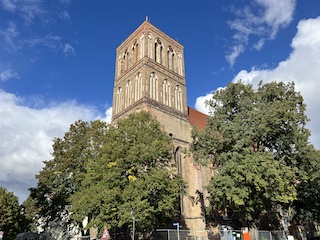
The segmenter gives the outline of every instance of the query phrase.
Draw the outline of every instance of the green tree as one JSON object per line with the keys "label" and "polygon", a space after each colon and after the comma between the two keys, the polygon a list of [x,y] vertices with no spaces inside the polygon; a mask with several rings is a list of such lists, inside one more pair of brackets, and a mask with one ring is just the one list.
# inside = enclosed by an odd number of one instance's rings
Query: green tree
{"label": "green tree", "polygon": [[18,198],[12,192],[8,192],[4,187],[0,187],[0,230],[4,232],[4,240],[9,240],[14,239],[16,235],[20,232],[19,224],[20,220],[20,208]]}
{"label": "green tree", "polygon": [[[71,125],[69,131],[65,133],[64,137],[55,139],[53,146],[53,159],[45,162],[45,166],[36,177],[38,181],[37,187],[31,189],[31,196],[34,201],[40,217],[45,217],[46,223],[55,222],[65,223],[65,230],[72,223],[77,223],[81,226],[82,221],[88,216],[89,222],[87,228],[93,226],[102,227],[106,224],[116,229],[126,229],[132,222],[132,216],[136,218],[137,229],[146,229],[152,226],[159,226],[176,214],[182,180],[170,169],[175,169],[169,164],[172,148],[169,136],[162,130],[158,122],[152,118],[150,114],[145,112],[131,114],[128,118],[119,121],[115,126],[110,126],[101,121],[94,121],[90,123],[79,121]],[[72,218],[68,218],[72,212]]]}
{"label": "green tree", "polygon": [[192,149],[196,160],[202,163],[210,162],[217,168],[217,173],[208,187],[211,197],[211,208],[218,212],[234,217],[250,225],[257,225],[264,214],[273,220],[279,220],[279,213],[283,212],[297,197],[297,187],[305,178],[305,172],[301,171],[301,167],[306,165],[306,152],[300,151],[308,146],[309,131],[305,127],[308,120],[305,114],[305,105],[302,97],[295,89],[293,83],[284,84],[275,82],[264,84],[261,81],[256,90],[252,86],[240,83],[231,83],[224,89],[219,90],[214,93],[212,98],[208,103],[211,109],[212,116],[208,117],[207,128],[203,131],[198,131],[194,128]]}
{"label": "green tree", "polygon": [[130,114],[126,119],[119,120],[115,126],[110,127],[105,137],[106,139],[101,158],[95,159],[89,159],[81,190],[71,197],[73,216],[78,222],[88,215],[89,221],[88,227],[93,226],[102,226],[106,225],[114,229],[125,229],[132,224],[132,217],[135,216],[136,228],[141,231],[160,226],[177,213],[177,209],[182,182],[181,178],[175,175],[170,165],[172,147],[169,136],[162,130],[159,123],[151,117],[150,113],[144,112]]}
{"label": "green tree", "polygon": [[81,183],[86,172],[86,165],[89,160],[99,158],[100,150],[103,144],[104,146],[103,138],[108,128],[107,124],[101,121],[94,121],[89,124],[89,123],[79,120],[70,126],[69,131],[65,133],[64,138],[55,138],[53,146],[53,159],[45,162],[45,166],[36,177],[38,181],[36,188],[30,188],[31,196],[35,200],[35,204],[39,211],[39,216],[45,218],[47,223],[54,221],[65,222],[67,228],[69,223],[68,219],[70,204],[69,197],[76,192],[80,190]]}
{"label": "green tree", "polygon": [[28,196],[26,200],[22,203],[21,208],[21,212],[23,213],[24,221],[20,224],[26,226],[32,232],[37,232],[37,227],[39,224],[39,217],[40,219],[39,213],[39,209],[36,205],[36,203],[34,199],[30,196]]}
{"label": "green tree", "polygon": [[298,192],[297,198],[294,202],[292,206],[296,214],[292,216],[292,221],[299,224],[305,221],[314,221],[320,224],[320,171],[319,173],[320,165],[320,151],[313,148],[313,146],[308,146],[303,149],[305,164],[300,168],[304,173],[303,181],[299,184],[297,188]]}

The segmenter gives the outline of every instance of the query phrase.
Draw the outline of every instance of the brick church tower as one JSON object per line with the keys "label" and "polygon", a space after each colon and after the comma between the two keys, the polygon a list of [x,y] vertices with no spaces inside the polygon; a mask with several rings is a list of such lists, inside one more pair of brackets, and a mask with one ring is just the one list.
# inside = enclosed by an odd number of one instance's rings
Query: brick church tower
{"label": "brick church tower", "polygon": [[112,123],[129,114],[136,111],[145,110],[151,113],[154,118],[159,121],[165,131],[171,136],[174,146],[174,158],[177,163],[178,170],[182,175],[188,186],[186,192],[181,201],[181,220],[180,224],[189,229],[191,233],[199,233],[205,230],[206,225],[204,208],[207,204],[204,186],[207,185],[212,175],[210,169],[202,167],[195,163],[190,154],[184,154],[189,148],[191,141],[191,130],[194,125],[202,129],[205,125],[207,115],[201,113],[187,106],[187,91],[185,74],[184,55],[184,47],[154,26],[147,19],[116,49],[116,62],[113,98]]}

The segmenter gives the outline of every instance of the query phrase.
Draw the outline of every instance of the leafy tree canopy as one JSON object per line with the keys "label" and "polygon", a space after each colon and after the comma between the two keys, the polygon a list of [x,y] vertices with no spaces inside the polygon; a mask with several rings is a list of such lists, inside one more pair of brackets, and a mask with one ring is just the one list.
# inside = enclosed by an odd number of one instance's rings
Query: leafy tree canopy
{"label": "leafy tree canopy", "polygon": [[[37,176],[38,182],[37,187],[31,189],[31,196],[35,200],[40,216],[46,217],[47,222],[55,220],[60,221],[64,219],[67,225],[75,221],[80,224],[87,217],[89,222],[86,228],[93,226],[100,228],[106,225],[110,228],[123,229],[131,225],[132,217],[135,216],[137,229],[146,229],[152,226],[159,226],[176,214],[182,180],[171,170],[170,161],[172,147],[169,136],[162,130],[158,122],[152,118],[150,114],[145,112],[130,114],[126,119],[119,120],[116,125],[110,126],[98,120],[90,123],[79,121],[73,124],[63,138],[54,139],[52,158],[54,159],[45,162],[45,166]],[[72,213],[72,218],[66,218],[66,214]]]}
{"label": "leafy tree canopy", "polygon": [[62,221],[63,218],[67,225],[66,214],[68,215],[68,206],[70,206],[69,197],[80,189],[82,181],[86,172],[86,165],[89,159],[99,158],[102,145],[105,143],[103,138],[108,128],[107,124],[97,120],[90,123],[79,120],[70,126],[69,131],[65,133],[64,137],[54,139],[52,158],[54,159],[44,162],[45,166],[36,177],[38,181],[37,187],[30,189],[31,193],[31,197],[35,200],[35,204],[39,211],[39,217],[45,217],[47,224],[51,221]]}
{"label": "leafy tree canopy", "polygon": [[215,92],[212,99],[207,103],[211,109],[212,116],[208,117],[207,128],[203,131],[193,130],[193,137],[192,150],[197,161],[206,164],[210,162],[216,167],[217,173],[208,187],[211,195],[211,207],[217,212],[231,216],[250,224],[259,224],[262,215],[267,215],[273,219],[279,219],[277,214],[290,205],[297,197],[298,191],[297,187],[308,179],[306,166],[309,164],[307,148],[314,148],[308,142],[309,132],[305,127],[308,120],[305,114],[305,106],[302,96],[294,89],[294,83],[287,84],[274,82],[265,84],[261,82],[255,90],[252,85],[240,83],[231,83],[225,88]]}
{"label": "leafy tree canopy", "polygon": [[126,119],[119,120],[115,126],[111,126],[105,136],[105,140],[106,144],[102,147],[102,156],[97,159],[91,158],[86,166],[86,173],[83,180],[81,190],[76,193],[71,197],[73,216],[78,221],[89,215],[90,221],[89,226],[100,226],[107,225],[112,227],[121,228],[128,226],[132,221],[132,217],[135,217],[136,227],[141,230],[161,225],[169,218],[173,217],[177,212],[176,208],[179,200],[180,188],[182,184],[181,178],[175,175],[170,169],[169,163],[171,159],[171,145],[169,136],[162,130],[158,122],[152,118],[150,114],[146,112],[142,112],[129,115]]}
{"label": "leafy tree canopy", "polygon": [[10,240],[15,239],[16,235],[20,232],[24,231],[29,230],[28,227],[29,222],[27,221],[26,220],[21,212],[21,210],[18,199],[12,192],[7,191],[7,189],[3,187],[0,187],[0,231],[4,231],[4,240]]}

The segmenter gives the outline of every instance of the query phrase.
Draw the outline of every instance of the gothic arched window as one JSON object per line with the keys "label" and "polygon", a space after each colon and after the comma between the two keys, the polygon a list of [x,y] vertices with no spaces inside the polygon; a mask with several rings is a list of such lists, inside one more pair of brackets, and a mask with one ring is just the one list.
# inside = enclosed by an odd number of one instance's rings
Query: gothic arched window
{"label": "gothic arched window", "polygon": [[179,51],[178,54],[178,75],[179,73],[182,77],[183,75],[183,65],[182,62],[183,64],[182,59],[182,55]]}
{"label": "gothic arched window", "polygon": [[160,39],[156,39],[155,46],[155,58],[154,58],[156,62],[160,63],[161,65],[163,62],[163,48],[162,44],[163,45]]}
{"label": "gothic arched window", "polygon": [[171,71],[175,71],[175,53],[172,47],[170,45],[167,50],[167,65],[168,69],[173,70]]}
{"label": "gothic arched window", "polygon": [[138,49],[138,60],[142,59],[144,56],[145,47],[145,43],[144,32],[140,37],[140,42],[139,46],[140,45]]}
{"label": "gothic arched window", "polygon": [[175,106],[176,110],[181,111],[182,111],[182,91],[179,85],[178,84],[175,88]]}
{"label": "gothic arched window", "polygon": [[115,110],[116,114],[120,112],[122,109],[122,89],[123,88],[119,87],[116,93],[116,99]]}
{"label": "gothic arched window", "polygon": [[150,88],[149,91],[150,89],[150,98],[155,100],[158,101],[158,78],[157,76],[154,72],[150,74],[149,84]]}
{"label": "gothic arched window", "polygon": [[138,53],[139,48],[138,50],[139,45],[137,39],[136,39],[133,44],[132,48],[133,64],[135,64],[138,60],[139,51]]}
{"label": "gothic arched window", "polygon": [[164,80],[163,82],[162,91],[163,100],[163,104],[168,106],[171,107],[171,89],[170,82],[168,80]]}
{"label": "gothic arched window", "polygon": [[132,101],[132,84],[130,80],[126,83],[125,96],[125,108],[131,105]]}
{"label": "gothic arched window", "polygon": [[142,75],[140,72],[136,75],[135,80],[135,101],[138,101],[142,96]]}
{"label": "gothic arched window", "polygon": [[152,58],[152,40],[153,36],[152,33],[148,33],[148,44],[147,42],[148,46],[147,45],[148,52],[148,57],[151,58]]}

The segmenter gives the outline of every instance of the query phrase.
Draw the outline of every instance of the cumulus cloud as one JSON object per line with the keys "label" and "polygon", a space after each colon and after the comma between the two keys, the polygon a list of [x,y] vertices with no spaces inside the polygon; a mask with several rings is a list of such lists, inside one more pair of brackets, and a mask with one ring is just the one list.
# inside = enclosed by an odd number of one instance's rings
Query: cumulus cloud
{"label": "cumulus cloud", "polygon": [[226,56],[226,59],[230,66],[233,66],[238,56],[243,53],[249,42],[250,36],[254,36],[259,38],[258,42],[253,44],[253,47],[257,50],[261,50],[266,40],[270,40],[274,39],[279,29],[287,27],[292,20],[296,4],[296,0],[283,0],[279,2],[278,0],[253,0],[250,5],[240,8],[235,7],[231,8],[231,12],[235,15],[236,19],[228,21],[229,28],[235,31],[233,37],[233,44],[230,48],[230,50]]}
{"label": "cumulus cloud", "polygon": [[101,120],[106,122],[107,123],[111,123],[112,113],[112,107],[108,108],[105,112],[105,117],[103,118],[101,118]]}
{"label": "cumulus cloud", "polygon": [[[27,189],[36,185],[35,175],[42,169],[44,160],[50,160],[51,158],[53,139],[57,137],[62,137],[72,123],[79,119],[90,121],[103,117],[92,107],[79,105],[74,101],[64,102],[56,104],[52,104],[48,107],[37,109],[26,106],[24,103],[28,101],[12,94],[0,90],[0,116],[6,116],[0,118],[0,185],[6,187],[9,191],[13,191],[19,198],[21,202],[27,197],[29,193]],[[111,115],[111,110],[107,109],[103,121],[110,121]]]}
{"label": "cumulus cloud", "polygon": [[[317,91],[319,83],[318,79],[320,75],[320,24],[320,17],[317,18],[302,20],[299,23],[297,27],[297,33],[291,42],[292,51],[289,57],[278,64],[278,66],[274,69],[261,69],[253,68],[249,71],[243,70],[238,73],[233,80],[235,82],[241,80],[247,83],[253,84],[255,87],[262,79],[264,83],[275,81],[281,81],[286,83],[291,82],[295,82],[296,90],[301,93],[307,106],[306,113],[311,120],[307,126],[311,133],[310,141],[314,144],[317,149],[320,149],[320,121],[318,121],[319,113],[319,95]],[[199,111],[202,111],[204,105],[200,104],[200,106],[196,107]],[[200,101],[208,96],[197,98],[197,104]],[[209,109],[205,109],[204,113],[208,113]]]}

